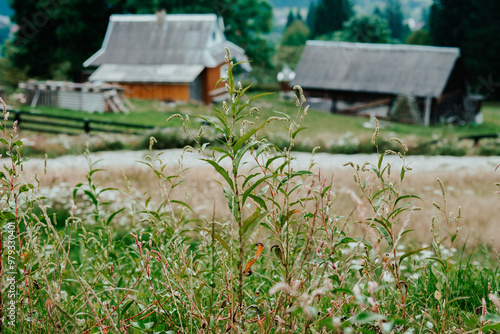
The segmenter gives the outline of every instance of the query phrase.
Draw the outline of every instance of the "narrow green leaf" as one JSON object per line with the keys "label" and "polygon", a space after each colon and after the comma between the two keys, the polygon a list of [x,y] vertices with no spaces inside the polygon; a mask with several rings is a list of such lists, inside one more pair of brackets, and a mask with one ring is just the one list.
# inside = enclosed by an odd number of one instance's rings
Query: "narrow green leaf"
{"label": "narrow green leaf", "polygon": [[381,154],[378,162],[378,170],[382,169],[381,168],[385,153],[385,152]]}
{"label": "narrow green leaf", "polygon": [[134,302],[132,299],[131,301],[130,301],[126,304],[125,305],[121,311],[120,310],[121,316],[124,316],[130,307],[131,307]]}
{"label": "narrow green leaf", "polygon": [[246,141],[250,139],[250,138],[253,134],[263,127],[264,126],[260,126],[252,129],[243,134],[236,142],[233,147],[234,152],[237,152],[240,148]]}
{"label": "narrow green leaf", "polygon": [[350,318],[348,321],[353,324],[367,324],[372,323],[378,320],[384,319],[384,316],[381,315],[376,313],[365,311],[362,312]]}
{"label": "narrow green leaf", "polygon": [[422,198],[416,195],[403,195],[405,196],[401,196],[397,198],[394,204],[395,207],[399,201],[407,198],[413,198],[418,199],[422,201],[423,201]]}
{"label": "narrow green leaf", "polygon": [[235,157],[234,162],[234,167],[238,169],[239,167],[240,162],[246,152],[257,143],[253,142],[255,141],[251,141],[241,149],[238,152]]}
{"label": "narrow green leaf", "polygon": [[215,233],[212,231],[204,228],[200,228],[203,230],[207,232],[211,235],[225,248],[228,253],[229,255],[230,253],[230,249],[226,242],[216,233]]}
{"label": "narrow green leaf", "polygon": [[193,212],[195,211],[186,203],[182,201],[176,200],[172,200],[169,202],[178,204],[184,207]]}
{"label": "narrow green leaf", "polygon": [[251,216],[246,219],[242,227],[242,233],[244,238],[247,239],[253,231],[259,224],[260,222],[268,213],[267,211],[261,212],[258,208]]}
{"label": "narrow green leaf", "polygon": [[98,202],[96,197],[95,197],[93,193],[88,190],[84,190],[84,192],[92,201],[95,206],[98,206]]}
{"label": "narrow green leaf", "polygon": [[304,130],[309,129],[306,127],[302,127],[293,132],[292,137],[292,138],[296,139],[294,138],[298,135],[297,134]]}
{"label": "narrow green leaf", "polygon": [[261,197],[250,194],[249,197],[255,201],[263,210],[267,210],[267,206],[266,203]]}
{"label": "narrow green leaf", "polygon": [[231,189],[234,189],[234,185],[232,180],[227,171],[214,161],[207,159],[201,159],[201,160],[206,162],[213,166],[216,171],[225,179]]}
{"label": "narrow green leaf", "polygon": [[422,251],[426,250],[430,248],[430,246],[428,246],[428,247],[416,249],[409,251],[402,255],[399,260],[399,265],[401,265],[402,261],[406,258],[411,256]]}
{"label": "narrow green leaf", "polygon": [[242,202],[241,200],[242,205],[244,205],[247,198],[256,187],[263,182],[268,179],[273,177],[273,175],[267,175],[258,180],[243,193],[242,198]]}
{"label": "narrow green leaf", "polygon": [[125,208],[122,208],[112,213],[108,218],[106,222],[106,225],[109,225],[114,217],[121,212],[125,210]]}

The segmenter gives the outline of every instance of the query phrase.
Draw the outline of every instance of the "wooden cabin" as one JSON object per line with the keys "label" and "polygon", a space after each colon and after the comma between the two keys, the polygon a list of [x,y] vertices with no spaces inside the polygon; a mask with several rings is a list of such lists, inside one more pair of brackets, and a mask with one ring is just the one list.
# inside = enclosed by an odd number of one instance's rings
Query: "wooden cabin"
{"label": "wooden cabin", "polygon": [[[225,75],[225,47],[229,48],[232,56],[238,60],[246,60],[243,49],[225,39],[223,21],[214,14],[167,14],[161,12],[151,15],[111,15],[102,48],[84,62],[84,67],[97,68],[89,77],[89,81],[118,84],[125,88],[125,96],[146,99],[154,99],[168,101],[197,101],[209,103],[225,92],[222,85],[215,87],[219,79]],[[246,64],[243,68],[250,71],[250,66]]]}
{"label": "wooden cabin", "polygon": [[470,94],[465,66],[458,48],[453,48],[406,45],[313,41],[308,41],[296,70],[296,76],[291,85],[301,85],[305,95],[316,107],[329,112],[359,115],[372,115],[401,122],[430,125],[443,122],[454,123],[474,122],[480,110],[480,101]]}

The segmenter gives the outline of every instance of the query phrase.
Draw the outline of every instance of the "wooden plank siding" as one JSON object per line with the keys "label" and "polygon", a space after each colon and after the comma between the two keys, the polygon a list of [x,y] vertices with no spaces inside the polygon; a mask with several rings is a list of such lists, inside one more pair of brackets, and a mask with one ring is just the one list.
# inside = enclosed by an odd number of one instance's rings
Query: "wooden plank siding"
{"label": "wooden plank siding", "polygon": [[165,84],[143,83],[132,84],[126,83],[120,83],[120,85],[124,87],[125,91],[125,96],[134,98],[145,99],[165,100],[178,101],[188,102],[190,98],[189,84]]}

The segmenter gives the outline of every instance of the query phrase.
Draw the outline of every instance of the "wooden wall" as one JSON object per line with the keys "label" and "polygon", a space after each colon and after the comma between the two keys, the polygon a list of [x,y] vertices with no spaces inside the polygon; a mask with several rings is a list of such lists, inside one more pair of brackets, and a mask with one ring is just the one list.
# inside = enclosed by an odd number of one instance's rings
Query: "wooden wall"
{"label": "wooden wall", "polygon": [[220,83],[215,87],[217,82],[221,77],[220,73],[222,64],[216,67],[212,68],[205,68],[202,74],[204,79],[203,86],[203,102],[208,103],[212,102],[212,98],[209,93],[216,88],[224,87],[224,83]]}
{"label": "wooden wall", "polygon": [[130,97],[144,99],[164,100],[181,101],[188,102],[190,97],[189,90],[189,84],[160,84],[144,83],[130,84],[120,83],[120,85],[124,87],[126,97]]}
{"label": "wooden wall", "polygon": [[[167,100],[188,102],[190,99],[190,87],[189,83],[183,84],[164,84],[142,83],[117,83],[124,87],[126,97],[130,97],[144,99]],[[225,83],[220,83],[215,87],[216,83],[220,78],[222,64],[212,68],[205,68],[202,73],[202,94],[203,102],[208,104],[212,102],[212,97],[210,94],[215,88],[223,88]]]}

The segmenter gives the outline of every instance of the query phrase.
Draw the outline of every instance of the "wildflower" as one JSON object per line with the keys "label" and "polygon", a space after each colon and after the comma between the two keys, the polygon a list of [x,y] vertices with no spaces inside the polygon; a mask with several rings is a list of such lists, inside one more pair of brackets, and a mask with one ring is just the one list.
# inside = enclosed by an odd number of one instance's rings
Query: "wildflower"
{"label": "wildflower", "polygon": [[70,215],[71,213],[71,217],[74,217],[75,212],[77,211],[77,207],[74,201],[75,200],[71,200],[71,204],[72,204]]}

